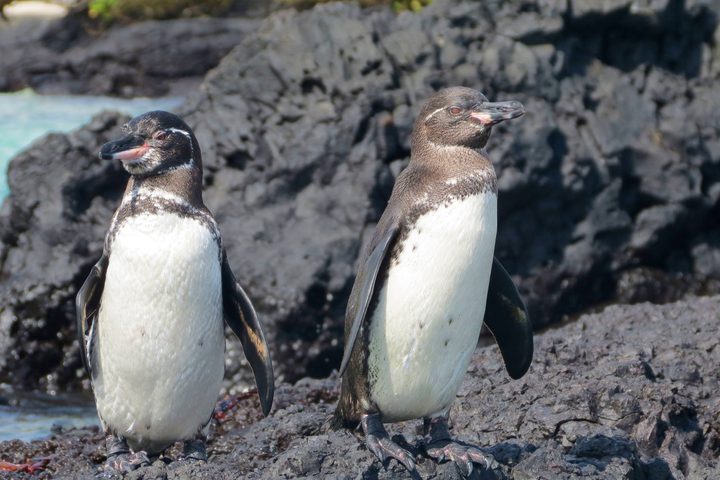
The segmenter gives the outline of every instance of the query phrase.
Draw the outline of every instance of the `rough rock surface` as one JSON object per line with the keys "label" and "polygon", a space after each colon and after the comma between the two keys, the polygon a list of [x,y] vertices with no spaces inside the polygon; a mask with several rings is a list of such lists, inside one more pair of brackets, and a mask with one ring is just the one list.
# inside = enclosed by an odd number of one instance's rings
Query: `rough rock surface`
{"label": "rough rock surface", "polygon": [[[712,2],[667,0],[655,2],[514,1],[498,2],[439,0],[419,14],[395,15],[387,10],[363,10],[348,4],[327,4],[305,12],[284,11],[272,15],[214,68],[180,110],[198,135],[206,165],[206,202],[219,220],[234,270],[253,298],[267,326],[278,373],[287,380],[327,376],[341,359],[342,317],[354,273],[355,258],[386,204],[395,177],[407,160],[409,130],[421,102],[436,87],[460,84],[481,88],[491,98],[523,101],[529,113],[521,120],[497,127],[488,146],[499,176],[500,214],[497,254],[518,280],[537,327],[612,300],[668,302],[690,292],[720,291],[720,97],[716,92],[720,73],[718,9]],[[9,171],[10,195],[0,213],[0,380],[52,389],[72,384],[81,367],[72,338],[72,297],[100,252],[101,240],[125,179],[119,168],[96,159],[97,146],[117,132],[118,118],[106,114],[76,133],[46,137],[15,159]],[[231,376],[239,372],[239,351],[233,342],[229,362]]]}
{"label": "rough rock surface", "polygon": [[[537,336],[535,361],[524,378],[513,382],[507,375],[495,345],[478,348],[451,414],[455,438],[479,445],[498,462],[497,468],[472,478],[529,480],[586,478],[616,480],[715,479],[720,473],[720,402],[717,395],[720,384],[720,346],[716,334],[720,325],[720,296],[663,305],[613,306]],[[278,389],[275,407],[269,418],[260,419],[256,397],[245,398],[231,416],[216,428],[209,444],[211,456],[208,465],[167,464],[162,460],[125,477],[129,479],[197,479],[358,478],[370,479],[410,478],[395,462],[385,472],[352,432],[331,430],[327,425],[337,394],[335,378],[323,380],[304,379],[293,386],[283,385]],[[104,460],[101,437],[96,431],[73,430],[58,433],[46,441],[0,443],[0,460],[18,462],[49,455],[48,478],[90,478]],[[416,453],[422,478],[460,479],[455,466],[448,464],[437,465],[422,458],[416,430],[419,421],[389,426],[393,434],[402,434]]]}
{"label": "rough rock surface", "polygon": [[166,95],[184,89],[183,84],[195,84],[250,32],[256,28],[258,21],[239,18],[207,18],[141,22],[125,27],[115,27],[103,32],[96,32],[76,13],[58,21],[26,20],[0,29],[0,43],[3,53],[0,57],[0,91],[12,91],[30,87],[41,93],[90,94],[121,96],[125,97]]}

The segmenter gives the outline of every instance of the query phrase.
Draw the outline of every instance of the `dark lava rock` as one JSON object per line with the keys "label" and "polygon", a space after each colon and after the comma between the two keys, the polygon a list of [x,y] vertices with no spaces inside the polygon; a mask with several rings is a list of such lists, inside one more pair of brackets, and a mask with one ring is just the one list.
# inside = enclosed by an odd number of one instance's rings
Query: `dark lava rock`
{"label": "dark lava rock", "polygon": [[185,83],[197,84],[205,73],[218,64],[222,57],[258,26],[258,21],[240,18],[204,18],[141,22],[123,27],[114,27],[102,32],[93,31],[80,14],[76,13],[60,20],[48,21],[26,20],[0,29],[0,43],[3,53],[0,57],[0,91],[12,91],[30,87],[41,93],[97,94],[127,97],[168,95],[182,89]]}
{"label": "dark lava rock", "polygon": [[[720,213],[720,112],[717,10],[708,2],[533,2],[481,2],[440,0],[417,14],[394,15],[390,10],[363,10],[348,4],[326,4],[305,12],[283,11],[272,15],[223,59],[179,110],[198,135],[205,162],[205,201],[218,218],[234,270],[254,300],[267,327],[278,374],[290,382],[306,376],[323,378],[338,366],[342,351],[342,319],[359,251],[386,204],[396,175],[407,162],[411,124],[423,99],[442,86],[461,84],[480,88],[492,99],[518,99],[529,111],[523,119],[496,127],[488,149],[499,176],[500,214],[497,254],[517,279],[537,328],[613,300],[668,302],[687,293],[720,292],[718,217]],[[100,254],[101,241],[125,179],[119,168],[96,159],[97,146],[116,133],[120,118],[107,114],[73,134],[48,136],[12,161],[9,178],[12,193],[0,213],[0,381],[52,388],[71,386],[81,371],[76,346],[72,342],[72,299],[88,269]],[[244,385],[238,343],[231,342],[229,368],[233,383]]]}
{"label": "dark lava rock", "polygon": [[[497,467],[489,471],[476,471],[472,478],[529,480],[586,478],[612,480],[715,479],[720,471],[720,403],[716,394],[720,385],[720,345],[716,334],[720,325],[720,296],[663,305],[613,306],[537,336],[535,361],[523,379],[512,382],[506,373],[496,346],[478,348],[451,414],[455,438],[479,445],[496,459]],[[215,427],[209,442],[209,464],[168,463],[178,455],[177,447],[151,466],[130,474],[126,478],[270,479],[295,478],[389,479],[410,477],[395,462],[386,472],[363,445],[362,438],[347,430],[334,431],[328,426],[338,392],[335,376],[325,380],[305,379],[292,386],[283,383],[278,389],[275,407],[269,417],[262,419],[255,396],[245,397],[226,420]],[[103,443],[97,430],[69,430],[44,441],[0,443],[0,460],[19,462],[49,455],[47,478],[90,478],[104,460]],[[391,433],[415,453],[422,478],[460,479],[459,473],[452,464],[437,465],[423,457],[419,443],[418,421],[388,426]]]}

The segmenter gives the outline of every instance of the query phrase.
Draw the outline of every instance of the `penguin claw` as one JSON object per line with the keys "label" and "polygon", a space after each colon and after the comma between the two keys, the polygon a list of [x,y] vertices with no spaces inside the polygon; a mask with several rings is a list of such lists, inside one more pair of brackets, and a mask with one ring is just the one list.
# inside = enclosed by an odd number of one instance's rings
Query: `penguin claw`
{"label": "penguin claw", "polygon": [[424,419],[424,430],[425,434],[424,449],[427,456],[439,463],[450,461],[454,462],[464,477],[469,477],[473,472],[475,464],[482,465],[488,470],[496,468],[497,464],[492,456],[484,453],[477,447],[452,440],[449,431],[447,416],[439,416]]}
{"label": "penguin claw", "polygon": [[131,472],[145,466],[149,466],[151,463],[145,450],[133,453],[123,453],[109,456],[105,464],[105,470],[110,473],[116,472],[123,474]]}
{"label": "penguin claw", "polygon": [[469,462],[479,464],[483,463],[486,469],[493,469],[499,466],[490,454],[485,454],[477,448],[473,447],[468,447],[468,452]]}
{"label": "penguin claw", "polygon": [[470,477],[473,471],[473,462],[472,462],[468,460],[465,464],[465,469],[463,472],[463,473],[466,477]]}
{"label": "penguin claw", "polygon": [[475,464],[484,465],[484,469],[490,469],[496,467],[496,463],[491,455],[483,453],[479,448],[449,440],[440,440],[425,445],[425,450],[428,456],[439,463],[450,461],[454,462],[460,470],[464,477],[468,477],[472,474]]}
{"label": "penguin claw", "polygon": [[378,459],[386,471],[392,459],[397,461],[405,467],[411,474],[415,478],[419,478],[413,455],[393,441],[389,436],[377,414],[362,415],[361,425],[366,437],[366,446]]}
{"label": "penguin claw", "polygon": [[395,443],[388,437],[380,437],[374,434],[366,435],[366,444],[368,448],[378,459],[386,470],[388,469],[390,462],[394,459],[404,466],[408,471],[412,472],[416,471],[415,461],[410,453]]}

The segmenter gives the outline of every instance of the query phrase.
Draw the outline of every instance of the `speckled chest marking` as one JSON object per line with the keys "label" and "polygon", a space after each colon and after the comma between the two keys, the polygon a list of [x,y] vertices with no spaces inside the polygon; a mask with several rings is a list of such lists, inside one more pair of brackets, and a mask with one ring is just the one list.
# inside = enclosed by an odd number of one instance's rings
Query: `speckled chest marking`
{"label": "speckled chest marking", "polygon": [[224,371],[224,347],[221,276],[218,246],[215,233],[200,219],[161,211],[157,213],[142,213],[126,218],[117,228],[111,241],[111,251],[98,320],[98,338],[94,354],[98,373],[93,383],[99,415],[110,430],[127,438],[131,447],[157,451],[178,440],[191,438],[208,422],[218,396]]}
{"label": "speckled chest marking", "polygon": [[371,399],[387,422],[419,418],[445,412],[454,399],[476,345],[482,324],[493,257],[497,220],[497,198],[495,192],[487,191],[451,201],[420,216],[403,239],[399,255],[391,264],[370,324],[368,370]]}
{"label": "speckled chest marking", "polygon": [[141,215],[154,215],[162,213],[171,213],[182,218],[191,218],[201,223],[208,229],[218,245],[218,255],[222,250],[222,245],[220,235],[215,221],[211,214],[204,208],[199,208],[191,204],[184,199],[172,193],[159,189],[135,186],[123,199],[122,203],[113,216],[108,234],[106,237],[105,246],[106,251],[111,252],[113,242],[117,233],[123,226],[125,222]]}

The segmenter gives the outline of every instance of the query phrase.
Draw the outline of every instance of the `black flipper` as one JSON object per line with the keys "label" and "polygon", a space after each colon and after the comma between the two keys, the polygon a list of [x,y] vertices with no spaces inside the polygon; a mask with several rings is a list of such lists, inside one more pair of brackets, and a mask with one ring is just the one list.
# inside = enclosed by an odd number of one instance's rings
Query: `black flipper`
{"label": "black flipper", "polygon": [[274,393],[274,382],[273,369],[269,351],[262,328],[250,299],[236,280],[228,262],[225,252],[223,252],[222,275],[223,304],[225,321],[240,340],[245,355],[253,371],[263,414],[268,415],[272,405]]}
{"label": "black flipper", "polygon": [[76,325],[80,344],[83,363],[88,374],[93,377],[91,356],[95,330],[96,331],[94,323],[100,308],[100,303],[104,287],[105,277],[108,264],[108,257],[104,252],[102,256],[99,260],[92,268],[76,297]]}
{"label": "black flipper", "polygon": [[510,276],[498,260],[494,257],[490,280],[484,322],[494,337],[501,351],[509,375],[514,379],[522,377],[527,371],[532,361],[533,353],[533,331],[527,310]]}
{"label": "black flipper", "polygon": [[351,295],[348,302],[348,307],[346,315],[346,329],[347,327],[347,320],[352,319],[351,327],[346,338],[343,358],[338,375],[342,376],[349,363],[359,330],[365,321],[373,296],[378,274],[386,256],[394,242],[400,230],[400,225],[396,222],[390,222],[388,228],[379,236],[379,240],[365,262],[360,264]]}

